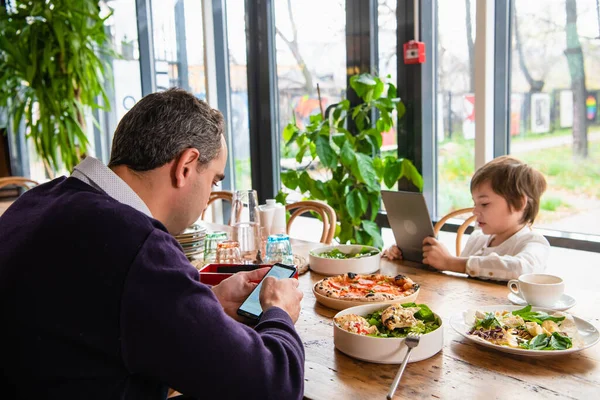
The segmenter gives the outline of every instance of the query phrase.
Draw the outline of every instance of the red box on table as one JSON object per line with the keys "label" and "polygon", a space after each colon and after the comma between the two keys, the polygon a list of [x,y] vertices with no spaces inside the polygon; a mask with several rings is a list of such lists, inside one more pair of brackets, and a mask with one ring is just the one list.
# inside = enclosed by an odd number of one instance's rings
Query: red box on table
{"label": "red box on table", "polygon": [[[223,280],[229,277],[239,271],[239,267],[245,270],[252,270],[260,268],[271,268],[272,264],[220,264],[213,263],[203,266],[199,271],[199,281],[205,284],[212,285],[217,285]],[[298,271],[297,268],[294,278],[298,279]],[[230,267],[233,271],[231,272],[225,271]],[[260,281],[254,281],[257,283]]]}

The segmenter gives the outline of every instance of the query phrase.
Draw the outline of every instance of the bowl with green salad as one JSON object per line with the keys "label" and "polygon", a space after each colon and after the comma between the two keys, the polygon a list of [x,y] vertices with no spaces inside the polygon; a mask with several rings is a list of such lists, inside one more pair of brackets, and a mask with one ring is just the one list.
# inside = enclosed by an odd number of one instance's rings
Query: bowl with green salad
{"label": "bowl with green salad", "polygon": [[361,245],[335,245],[331,246],[322,247],[312,250],[309,254],[309,261],[310,269],[317,273],[328,276],[344,274],[350,272],[358,274],[367,274],[375,272],[380,268],[381,251],[376,247]]}
{"label": "bowl with green salad", "polygon": [[365,361],[383,364],[398,364],[402,362],[407,350],[404,341],[409,332],[421,334],[419,345],[412,350],[410,362],[415,362],[431,357],[439,352],[443,346],[443,325],[442,318],[431,310],[426,304],[411,303],[383,304],[372,304],[353,307],[341,311],[334,316],[334,344],[337,349],[348,356]]}

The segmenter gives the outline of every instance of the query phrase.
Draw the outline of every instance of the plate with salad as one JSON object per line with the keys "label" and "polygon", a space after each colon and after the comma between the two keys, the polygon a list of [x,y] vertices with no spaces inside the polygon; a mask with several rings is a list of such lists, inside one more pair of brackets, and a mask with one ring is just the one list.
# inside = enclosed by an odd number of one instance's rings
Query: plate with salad
{"label": "plate with salad", "polygon": [[581,351],[594,345],[600,341],[600,334],[594,326],[585,320],[567,313],[536,307],[529,305],[524,307],[516,306],[498,305],[496,306],[485,306],[467,310],[451,317],[450,324],[457,332],[467,339],[481,345],[499,350],[507,353],[538,357],[562,355]]}
{"label": "plate with salad", "polygon": [[337,349],[351,357],[370,362],[385,364],[401,364],[408,348],[404,343],[406,336],[410,332],[421,334],[419,345],[412,350],[410,362],[416,362],[433,356],[443,348],[443,322],[441,317],[431,310],[427,304],[412,303],[380,304],[371,304],[353,307],[341,311],[334,316],[334,344]]}
{"label": "plate with salad", "polygon": [[376,247],[361,245],[336,245],[334,246],[326,246],[312,250],[309,254],[309,259],[310,269],[314,272],[328,276],[344,274],[349,272],[359,274],[368,274],[379,270],[381,255],[381,251]]}

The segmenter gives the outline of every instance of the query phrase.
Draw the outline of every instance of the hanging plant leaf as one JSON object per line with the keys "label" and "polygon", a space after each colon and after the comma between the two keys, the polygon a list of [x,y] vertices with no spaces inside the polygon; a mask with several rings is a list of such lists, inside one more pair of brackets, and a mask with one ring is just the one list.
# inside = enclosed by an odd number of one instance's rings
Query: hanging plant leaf
{"label": "hanging plant leaf", "polygon": [[356,159],[354,151],[350,142],[346,141],[342,147],[341,150],[340,155],[341,163],[347,168],[351,168],[353,164],[355,164]]}
{"label": "hanging plant leaf", "polygon": [[360,180],[358,181],[364,183],[372,190],[378,190],[377,176],[373,167],[373,163],[372,159],[366,155],[361,153],[356,153],[356,162],[354,170],[354,175]]}
{"label": "hanging plant leaf", "polygon": [[336,167],[338,162],[337,155],[330,146],[328,137],[322,135],[318,135],[316,141],[316,151],[322,164],[326,167],[332,169]]}
{"label": "hanging plant leaf", "polygon": [[397,119],[400,120],[403,118],[406,112],[406,110],[405,106],[403,102],[399,102],[397,105],[396,110],[397,108]]}
{"label": "hanging plant leaf", "polygon": [[360,218],[366,211],[368,203],[366,196],[357,189],[353,189],[350,193],[346,198],[346,205],[349,215],[354,219]]}
{"label": "hanging plant leaf", "polygon": [[[310,199],[322,199],[335,209],[338,220],[335,236],[340,243],[355,243],[368,244],[381,247],[383,243],[380,230],[375,221],[381,204],[381,190],[382,184],[392,187],[403,176],[422,189],[422,179],[413,164],[393,156],[381,157],[382,133],[390,131],[394,125],[394,118],[403,116],[405,111],[403,104],[397,96],[397,90],[393,85],[369,74],[360,74],[350,78],[350,85],[363,102],[351,108],[350,103],[346,98],[328,111],[333,112],[324,120],[318,115],[314,117],[304,131],[299,131],[295,141],[298,146],[296,159],[299,163],[303,155],[309,150],[313,159],[318,156],[320,163],[311,163],[310,174],[306,169],[299,173],[297,190]],[[291,175],[284,177],[282,172],[282,181],[286,187],[294,185]],[[345,126],[353,126],[352,134]],[[301,168],[308,169],[304,164]],[[379,110],[375,115],[374,109]],[[404,129],[400,120],[399,125]]]}
{"label": "hanging plant leaf", "polygon": [[76,7],[70,2],[54,2],[50,8],[45,1],[19,2],[17,7],[10,8],[0,7],[0,53],[2,57],[0,64],[0,106],[8,104],[9,116],[16,128],[23,122],[38,154],[42,159],[50,176],[64,166],[70,171],[79,161],[80,156],[87,153],[87,138],[85,134],[85,114],[94,109],[107,109],[98,103],[98,99],[103,99],[105,105],[109,104],[104,88],[112,76],[109,63],[119,56],[113,51],[104,23],[111,15],[100,17],[100,9],[96,0],[78,0]]}
{"label": "hanging plant leaf", "polygon": [[312,183],[310,191],[311,195],[318,200],[325,200],[327,197],[325,193],[326,191],[325,185],[322,181],[318,180],[314,180],[316,181],[312,181]]}
{"label": "hanging plant leaf", "polygon": [[297,135],[299,131],[298,127],[294,124],[289,123],[284,129],[283,134],[283,138],[286,143],[286,145],[288,145],[294,140]]}
{"label": "hanging plant leaf", "polygon": [[376,223],[372,221],[365,220],[360,223],[365,232],[372,238],[373,242],[373,246],[381,248],[383,245],[383,241],[381,236],[380,229]]}
{"label": "hanging plant leaf", "polygon": [[289,171],[282,172],[281,175],[282,184],[288,188],[292,190],[295,190],[298,186],[298,181],[299,181],[297,172],[294,170],[287,170]]}
{"label": "hanging plant leaf", "polygon": [[403,158],[400,162],[402,166],[402,171],[401,176],[406,177],[410,181],[421,191],[423,190],[423,178],[414,165],[409,159]]}
{"label": "hanging plant leaf", "polygon": [[304,171],[299,175],[298,180],[298,186],[300,190],[301,194],[309,191],[311,187],[312,180],[306,171]]}
{"label": "hanging plant leaf", "polygon": [[384,171],[384,182],[387,188],[391,188],[397,183],[400,178],[402,174],[402,164],[396,160],[390,160],[385,164]]}
{"label": "hanging plant leaf", "polygon": [[309,147],[308,144],[303,144],[300,148],[297,155],[296,156],[296,160],[298,163],[302,163],[304,156]]}
{"label": "hanging plant leaf", "polygon": [[374,100],[376,100],[380,98],[384,90],[384,85],[382,81],[377,78],[376,81],[377,82],[373,91],[373,95],[372,96]]}
{"label": "hanging plant leaf", "polygon": [[345,134],[341,133],[337,133],[331,135],[332,142],[339,148],[341,148],[347,140]]}

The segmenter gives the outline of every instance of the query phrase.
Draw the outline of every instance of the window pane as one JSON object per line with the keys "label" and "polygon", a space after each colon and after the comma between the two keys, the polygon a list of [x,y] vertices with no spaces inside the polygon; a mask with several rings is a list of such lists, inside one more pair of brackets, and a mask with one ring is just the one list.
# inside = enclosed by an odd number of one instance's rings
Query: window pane
{"label": "window pane", "polygon": [[[378,48],[379,52],[378,61],[378,74],[381,78],[385,78],[395,85],[397,84],[397,23],[396,12],[397,0],[378,0]],[[382,158],[388,155],[396,156],[398,151],[397,146],[397,113],[395,110],[392,118],[394,122],[392,129],[382,134]],[[384,184],[381,189],[387,189]]]}
{"label": "window pane", "polygon": [[[291,2],[275,1],[277,81],[279,101],[279,135],[286,125],[295,119],[298,126],[303,127],[309,123],[309,116],[327,109],[329,105],[337,103],[345,97],[346,83],[346,70],[345,1],[304,0]],[[282,171],[288,169],[296,169],[299,165],[295,159],[299,149],[295,143],[287,147],[280,135],[281,164]],[[309,173],[315,178],[330,179],[317,167],[310,169]],[[308,163],[309,157],[299,164],[304,168]],[[319,85],[321,97],[320,104],[316,86]]]}
{"label": "window pane", "polygon": [[[600,162],[600,120],[598,116],[598,102],[600,98],[599,50],[598,41],[599,32],[597,6],[596,0],[549,0],[542,2],[515,0],[513,12],[510,153],[541,171],[548,181],[548,189],[542,199],[536,226],[564,231],[600,234]],[[566,24],[569,15],[573,24]]]}
{"label": "window pane", "polygon": [[193,93],[199,98],[205,100],[206,98],[206,83],[204,53],[204,46],[202,2],[195,0],[184,0],[184,6],[180,12],[184,15],[185,27],[184,36],[180,39],[185,41],[185,53],[186,61],[184,62],[180,56],[179,61],[182,69],[187,62],[187,77],[183,75],[187,80],[180,80],[180,87],[184,88]]}
{"label": "window pane", "polygon": [[[122,57],[118,59],[110,59],[114,84],[114,90],[112,82],[108,82],[107,92],[110,103],[110,111],[97,113],[97,121],[100,127],[99,138],[95,137],[93,116],[90,110],[85,110],[86,135],[88,139],[88,154],[100,158],[109,153],[112,136],[117,123],[127,111],[141,96],[141,87],[137,25],[135,0],[111,0],[99,3],[102,16],[106,16],[112,9],[112,15],[105,22],[113,48]],[[47,172],[41,159],[35,150],[35,147],[31,139],[27,138],[31,178],[40,182],[47,180]],[[70,174],[64,168],[55,175]]]}
{"label": "window pane", "polygon": [[111,112],[115,113],[115,125],[106,129],[111,132],[116,128],[116,124],[122,117],[141,97],[141,84],[136,7],[136,0],[116,0],[107,2],[107,6],[113,10],[113,14],[106,22],[107,27],[110,31],[113,41],[114,48],[121,58],[112,60],[112,64],[114,80],[114,96],[111,102]]}
{"label": "window pane", "polygon": [[157,90],[163,90],[173,87],[179,87],[192,92],[202,99],[206,97],[204,69],[204,48],[202,14],[201,2],[189,0],[164,0],[152,2],[152,13],[156,82]]}
{"label": "window pane", "polygon": [[378,37],[379,59],[378,72],[380,76],[385,76],[389,75],[392,82],[396,83],[397,71],[397,23],[396,14],[397,0],[378,0]]}
{"label": "window pane", "polygon": [[235,167],[234,180],[235,189],[250,189],[252,186],[250,153],[248,99],[246,40],[245,7],[245,0],[227,0],[227,28],[229,52],[230,88],[231,114],[229,123],[231,127],[233,140],[230,146]]}
{"label": "window pane", "polygon": [[474,48],[476,24],[475,19],[475,0],[462,2],[438,0],[437,4],[438,10],[438,74],[437,111],[438,126],[437,139],[438,166],[437,177],[437,214],[438,218],[453,210],[472,206],[469,183],[474,170],[474,139],[475,135],[474,94]]}

